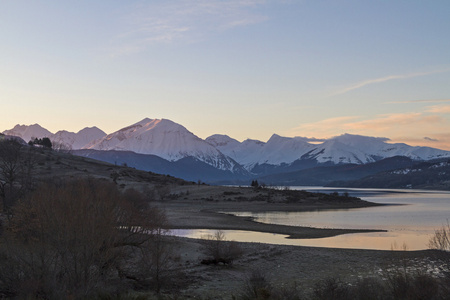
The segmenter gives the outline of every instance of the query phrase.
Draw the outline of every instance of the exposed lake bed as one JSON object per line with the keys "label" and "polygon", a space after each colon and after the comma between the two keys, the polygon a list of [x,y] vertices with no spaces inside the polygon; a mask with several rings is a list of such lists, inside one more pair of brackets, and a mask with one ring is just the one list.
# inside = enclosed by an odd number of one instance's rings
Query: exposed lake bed
{"label": "exposed lake bed", "polygon": [[[428,242],[434,231],[446,223],[450,213],[450,193],[441,191],[366,189],[346,189],[307,187],[291,187],[291,189],[300,189],[314,192],[345,193],[379,205],[352,208],[344,204],[343,208],[323,207],[312,207],[286,204],[272,205],[265,203],[252,203],[245,205],[238,203],[231,205],[219,205],[218,209],[226,214],[216,214],[216,221],[211,220],[204,222],[204,227],[194,226],[195,230],[188,230],[176,231],[177,235],[196,238],[212,234],[215,229],[225,230],[226,235],[229,240],[290,245],[385,250],[398,250],[402,249],[413,250],[423,250],[428,248]],[[205,204],[205,209],[200,213],[205,214],[211,214],[212,208]],[[219,226],[219,224],[228,222],[234,226]],[[189,226],[181,226],[177,228],[189,229]],[[222,222],[217,221],[222,218]]]}

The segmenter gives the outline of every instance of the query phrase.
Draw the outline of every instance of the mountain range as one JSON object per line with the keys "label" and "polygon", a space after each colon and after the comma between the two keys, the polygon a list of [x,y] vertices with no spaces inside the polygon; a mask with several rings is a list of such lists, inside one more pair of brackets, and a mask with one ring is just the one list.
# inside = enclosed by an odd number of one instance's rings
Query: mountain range
{"label": "mountain range", "polygon": [[[53,133],[37,124],[31,125],[17,125],[9,130],[5,130],[2,134],[20,137],[26,141],[35,138],[48,137],[55,145],[59,145],[62,149],[71,149],[74,154],[118,164],[123,164],[140,169],[179,177],[195,181],[199,180],[210,183],[246,183],[249,179],[258,178],[270,184],[317,184],[321,185],[344,180],[357,180],[370,175],[374,175],[375,170],[381,173],[405,166],[405,157],[408,161],[408,167],[419,162],[450,159],[450,152],[428,147],[415,147],[400,143],[388,143],[389,139],[346,134],[327,139],[319,143],[302,137],[283,137],[275,134],[266,142],[249,139],[241,142],[226,135],[215,134],[203,140],[181,125],[166,119],[145,119],[107,135],[97,127],[85,128],[76,133],[63,130]],[[312,180],[313,170],[318,173],[318,180]],[[349,171],[350,166],[360,171]],[[390,159],[390,163],[383,163],[385,159]]]}
{"label": "mountain range", "polygon": [[68,149],[81,149],[86,145],[94,140],[99,139],[107,135],[106,133],[96,127],[87,127],[83,129],[76,133],[63,130],[58,131],[54,134],[48,130],[42,127],[38,124],[31,125],[17,125],[12,129],[3,131],[3,134],[12,136],[16,136],[22,138],[26,142],[27,142],[35,138],[49,137],[52,143],[61,145]]}

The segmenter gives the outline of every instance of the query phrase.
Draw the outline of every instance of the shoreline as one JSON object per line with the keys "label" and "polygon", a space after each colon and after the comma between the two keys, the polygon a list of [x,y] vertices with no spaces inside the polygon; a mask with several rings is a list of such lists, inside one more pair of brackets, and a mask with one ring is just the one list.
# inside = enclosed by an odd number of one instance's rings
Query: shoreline
{"label": "shoreline", "polygon": [[377,229],[357,229],[335,228],[321,228],[302,226],[296,226],[272,224],[263,223],[255,221],[252,217],[247,217],[235,216],[230,212],[266,212],[281,211],[285,212],[325,210],[330,209],[347,209],[378,206],[380,205],[368,202],[358,205],[313,205],[301,206],[294,204],[250,203],[244,203],[240,205],[233,203],[232,208],[230,204],[222,203],[201,203],[198,205],[183,205],[178,202],[171,205],[166,203],[162,206],[166,213],[168,221],[167,229],[191,229],[228,230],[236,230],[260,232],[287,235],[287,239],[310,239],[332,237],[344,234],[361,233],[388,232],[387,230]]}

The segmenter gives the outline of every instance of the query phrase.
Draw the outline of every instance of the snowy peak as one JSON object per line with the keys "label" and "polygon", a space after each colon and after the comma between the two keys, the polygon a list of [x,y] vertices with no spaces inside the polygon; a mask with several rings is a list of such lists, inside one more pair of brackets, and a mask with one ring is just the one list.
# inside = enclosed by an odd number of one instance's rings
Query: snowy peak
{"label": "snowy peak", "polygon": [[216,148],[193,134],[184,127],[176,123],[166,119],[150,119],[146,119],[112,133],[101,139],[93,142],[86,146],[85,149],[106,150],[132,151],[136,153],[155,155],[170,161],[176,161],[186,157],[193,157],[197,159],[222,170],[234,171],[239,167],[236,162],[223,154]]}
{"label": "snowy peak", "polygon": [[342,142],[338,139],[330,139],[321,144],[317,146],[317,148],[307,154],[308,158],[312,158],[318,161],[319,163],[332,162],[336,164],[343,164],[347,163],[362,164],[373,162],[376,160],[372,155],[365,152],[356,147],[352,146],[353,143],[346,144]]}
{"label": "snowy peak", "polygon": [[17,124],[13,129],[7,130],[6,130],[2,133],[6,135],[17,136],[21,138],[26,142],[30,141],[30,140],[35,138],[50,137],[53,135],[52,133],[38,124],[28,125],[21,125]]}
{"label": "snowy peak", "polygon": [[214,135],[205,139],[208,141],[226,155],[232,158],[244,166],[247,170],[251,170],[256,164],[271,164],[278,165],[284,163],[290,163],[300,158],[305,153],[315,147],[302,139],[283,137],[276,134],[273,134],[267,143],[257,140],[248,139],[240,143],[237,141],[226,136]]}
{"label": "snowy peak", "polygon": [[336,164],[347,163],[364,164],[374,162],[381,159],[397,156],[405,156],[415,160],[427,160],[445,157],[450,157],[450,152],[442,150],[425,147],[414,147],[401,143],[389,144],[387,138],[371,137],[347,134],[331,138],[322,143],[313,151],[308,153],[308,157],[315,159],[319,162],[332,162]]}
{"label": "snowy peak", "polygon": [[378,148],[379,147],[384,147],[389,140],[388,138],[372,137],[357,135],[347,134],[347,133],[342,135],[331,138],[330,140],[336,141],[342,144],[347,145],[353,147],[357,147],[362,150],[366,151],[372,149],[373,149],[374,146]]}
{"label": "snowy peak", "polygon": [[227,136],[215,135],[205,139],[211,144],[218,148],[221,152],[237,161],[244,166],[247,170],[251,170],[256,164],[266,164],[277,165],[294,163],[294,161],[304,159],[315,160],[320,163],[324,163],[331,162],[335,164],[344,164],[348,163],[363,164],[374,162],[381,159],[396,156],[405,156],[417,160],[428,160],[436,158],[450,157],[450,152],[426,147],[413,147],[403,144],[389,144],[387,138],[361,136],[359,135],[345,134],[331,138],[319,144],[315,143],[309,143],[307,138],[297,137],[291,138],[273,134],[267,142],[248,139],[241,143]]}
{"label": "snowy peak", "polygon": [[106,133],[96,127],[87,127],[76,133],[63,130],[59,131],[50,137],[50,138],[54,144],[59,144],[59,145],[69,149],[80,149],[92,141],[99,139],[107,135]]}
{"label": "snowy peak", "polygon": [[61,130],[54,134],[37,124],[31,125],[17,125],[12,129],[2,132],[7,135],[20,137],[27,142],[35,138],[39,138],[48,137],[56,147],[60,147],[66,149],[79,149],[93,140],[101,138],[107,134],[96,127],[87,127],[83,129],[76,133],[67,131],[65,130]]}
{"label": "snowy peak", "polygon": [[83,136],[87,138],[93,137],[95,139],[100,138],[107,135],[106,134],[103,130],[102,130],[94,126],[95,127],[86,127],[81,130],[78,133],[77,131],[77,135]]}
{"label": "snowy peak", "polygon": [[205,141],[215,147],[231,147],[236,146],[241,143],[240,142],[226,135],[216,134],[206,138]]}

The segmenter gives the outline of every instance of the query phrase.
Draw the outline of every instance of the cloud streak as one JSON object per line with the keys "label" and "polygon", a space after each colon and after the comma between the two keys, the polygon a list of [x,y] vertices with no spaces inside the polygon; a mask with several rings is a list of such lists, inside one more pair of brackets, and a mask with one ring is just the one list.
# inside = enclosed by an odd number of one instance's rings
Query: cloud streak
{"label": "cloud streak", "polygon": [[448,72],[450,70],[448,69],[444,70],[438,70],[427,72],[420,72],[398,75],[389,75],[384,77],[372,79],[367,80],[359,82],[345,88],[339,90],[333,93],[332,96],[341,95],[366,86],[368,85],[385,82],[393,80],[405,79],[423,76],[432,75],[432,74]]}
{"label": "cloud streak", "polygon": [[402,104],[419,103],[437,103],[446,102],[450,102],[450,99],[424,99],[422,100],[418,100],[400,101],[395,101],[387,102],[385,103],[392,104]]}
{"label": "cloud streak", "polygon": [[373,119],[349,123],[346,123],[345,126],[350,130],[370,130],[376,132],[381,132],[390,130],[393,128],[401,126],[416,126],[420,124],[424,125],[437,123],[442,120],[439,116],[433,115],[425,115],[421,113],[414,113],[407,113],[391,114],[381,115]]}
{"label": "cloud streak", "polygon": [[436,106],[432,106],[428,107],[427,112],[438,114],[449,114],[450,112],[450,105],[434,105]]}
{"label": "cloud streak", "polygon": [[427,111],[377,115],[371,118],[367,118],[362,116],[351,116],[325,119],[315,122],[303,124],[291,130],[290,135],[313,136],[320,138],[328,138],[345,133],[358,134],[372,136],[384,136],[388,138],[393,142],[404,142],[420,146],[430,146],[438,148],[450,150],[450,135],[447,128],[450,128],[450,120],[443,115],[443,112],[450,112],[450,106],[431,108]]}
{"label": "cloud streak", "polygon": [[231,0],[227,1],[215,0],[176,0],[172,1],[159,1],[139,6],[125,18],[125,24],[126,30],[118,36],[116,40],[121,45],[117,52],[119,53],[126,54],[143,51],[151,45],[161,43],[172,43],[176,42],[191,43],[202,39],[211,34],[232,29],[238,27],[246,26],[266,21],[269,18],[263,14],[257,12],[257,8],[262,7],[266,2],[262,0]]}

